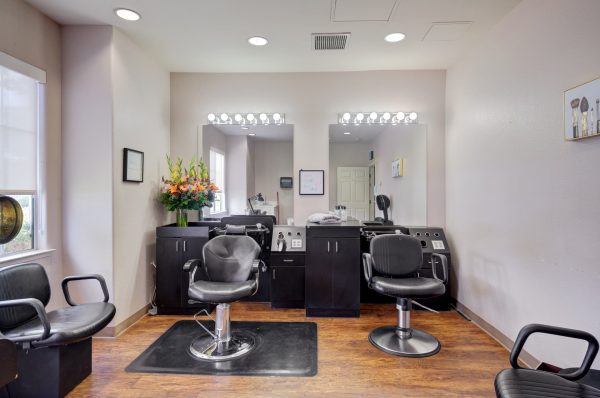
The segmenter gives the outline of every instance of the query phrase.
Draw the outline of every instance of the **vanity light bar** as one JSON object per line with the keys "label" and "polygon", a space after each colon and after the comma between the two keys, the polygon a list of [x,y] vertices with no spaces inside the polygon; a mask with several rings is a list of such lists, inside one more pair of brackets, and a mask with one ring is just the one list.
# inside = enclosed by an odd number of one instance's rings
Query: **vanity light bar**
{"label": "vanity light bar", "polygon": [[209,124],[224,124],[239,125],[243,126],[248,125],[267,125],[271,124],[280,125],[285,123],[285,114],[281,113],[209,113],[207,116]]}
{"label": "vanity light bar", "polygon": [[357,125],[364,124],[414,124],[418,122],[418,116],[417,112],[412,111],[410,112],[344,112],[338,114],[338,123],[344,125],[353,124]]}

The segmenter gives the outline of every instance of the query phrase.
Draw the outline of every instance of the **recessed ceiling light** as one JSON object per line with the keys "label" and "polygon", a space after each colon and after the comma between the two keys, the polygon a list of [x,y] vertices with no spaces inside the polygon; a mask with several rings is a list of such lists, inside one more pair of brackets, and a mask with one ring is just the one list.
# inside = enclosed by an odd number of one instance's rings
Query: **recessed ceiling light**
{"label": "recessed ceiling light", "polygon": [[345,132],[342,134],[346,135],[350,135],[352,133],[348,132]]}
{"label": "recessed ceiling light", "polygon": [[248,39],[248,43],[255,46],[263,46],[267,44],[268,42],[268,40],[266,38],[258,36],[253,36],[255,37],[251,37]]}
{"label": "recessed ceiling light", "polygon": [[388,42],[393,43],[401,41],[404,39],[405,39],[406,35],[402,33],[396,32],[397,33],[392,33],[385,36],[384,40]]}
{"label": "recessed ceiling light", "polygon": [[141,15],[138,13],[132,10],[124,8],[118,8],[114,10],[115,14],[121,18],[128,21],[136,21],[140,19]]}
{"label": "recessed ceiling light", "polygon": [[257,134],[253,133],[250,133],[247,135],[251,136],[255,136]]}

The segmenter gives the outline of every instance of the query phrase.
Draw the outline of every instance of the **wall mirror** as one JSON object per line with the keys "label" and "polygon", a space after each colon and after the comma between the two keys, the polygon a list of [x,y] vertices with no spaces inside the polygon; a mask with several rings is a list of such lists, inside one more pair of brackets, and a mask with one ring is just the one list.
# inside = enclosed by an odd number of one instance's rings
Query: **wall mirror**
{"label": "wall mirror", "polygon": [[378,124],[364,125],[348,125],[337,124],[329,126],[329,209],[334,209],[336,205],[346,206],[348,215],[363,221],[372,220],[376,217],[384,217],[375,202],[375,196],[381,194],[390,197],[389,217],[395,225],[415,226],[427,225],[426,211],[427,207],[427,148],[426,127],[420,124],[400,125],[382,125]]}
{"label": "wall mirror", "polygon": [[[222,190],[218,194],[213,208],[204,210],[204,216],[218,218],[229,215],[251,214],[252,210],[277,217],[277,223],[285,224],[287,219],[293,217],[293,192],[297,182],[293,172],[293,125],[288,124],[252,125],[241,126],[233,124],[211,125],[203,125],[199,146],[203,160],[208,166],[212,179]],[[286,178],[281,177],[292,177],[291,181]]]}

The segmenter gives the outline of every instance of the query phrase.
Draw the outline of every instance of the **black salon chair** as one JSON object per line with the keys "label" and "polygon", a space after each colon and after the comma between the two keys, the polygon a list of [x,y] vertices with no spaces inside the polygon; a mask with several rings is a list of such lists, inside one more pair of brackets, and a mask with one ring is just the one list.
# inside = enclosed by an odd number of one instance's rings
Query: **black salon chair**
{"label": "black salon chair", "polygon": [[[214,238],[204,245],[202,261],[198,259],[190,260],[184,264],[184,271],[190,272],[188,295],[191,303],[208,303],[217,304],[216,311],[215,330],[213,334],[206,330],[208,335],[201,336],[192,341],[189,350],[194,357],[205,360],[218,361],[227,360],[238,357],[251,351],[255,345],[254,337],[248,334],[232,331],[230,327],[230,303],[252,295],[258,290],[260,246],[251,237],[243,235],[222,235]],[[200,266],[203,273],[203,279],[197,281],[195,275]]]}
{"label": "black salon chair", "polygon": [[[373,330],[369,336],[370,342],[382,351],[395,355],[411,357],[424,357],[436,354],[440,349],[440,343],[435,337],[423,331],[411,328],[410,323],[410,314],[412,306],[412,299],[423,299],[436,297],[445,294],[445,283],[447,279],[447,258],[443,255],[436,253],[432,254],[432,269],[434,278],[419,277],[418,273],[422,265],[423,259],[420,241],[408,235],[381,235],[372,239],[370,245],[370,253],[363,253],[363,263],[364,273],[368,286],[376,292],[389,296],[395,297],[397,301],[396,307],[399,312],[397,326],[386,326]],[[443,279],[438,278],[436,270],[437,262],[439,258],[443,273]]]}
{"label": "black salon chair", "polygon": [[[68,277],[63,280],[62,286],[66,302],[71,306],[48,312],[44,309],[50,298],[50,287],[47,275],[43,267],[39,264],[31,263],[0,268],[0,331],[5,338],[15,343],[18,349],[18,378],[7,386],[11,396],[28,397],[41,397],[64,396],[91,373],[92,336],[105,327],[115,316],[115,305],[108,303],[109,297],[105,281],[100,275],[93,275]],[[93,278],[99,282],[104,295],[103,301],[96,303],[77,304],[72,301],[68,288],[68,282]]]}
{"label": "black salon chair", "polygon": [[[513,368],[503,370],[496,376],[495,383],[496,397],[501,398],[529,398],[548,397],[577,398],[600,397],[600,389],[576,382],[588,373],[598,351],[599,345],[595,337],[586,332],[570,329],[538,324],[530,324],[522,328],[516,340],[510,355],[510,362]],[[528,337],[534,333],[541,333],[561,336],[583,340],[588,342],[588,347],[580,369],[567,373],[552,373],[539,370],[524,369],[519,366],[518,359],[521,351]]]}

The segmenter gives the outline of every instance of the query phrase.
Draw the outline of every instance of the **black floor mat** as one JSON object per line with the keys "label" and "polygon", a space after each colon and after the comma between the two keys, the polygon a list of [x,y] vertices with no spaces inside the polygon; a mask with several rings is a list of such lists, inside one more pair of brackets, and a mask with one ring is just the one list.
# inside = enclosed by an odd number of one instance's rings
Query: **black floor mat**
{"label": "black floor mat", "polygon": [[[126,368],[126,372],[165,373],[212,375],[284,376],[313,376],[317,374],[317,324],[312,322],[231,322],[232,330],[249,331],[257,337],[257,346],[249,353],[239,358],[220,362],[211,362],[194,358],[189,352],[188,348],[193,339],[207,333],[194,321],[178,321],[139,356]],[[203,325],[211,331],[214,327],[214,322],[202,321]]]}

